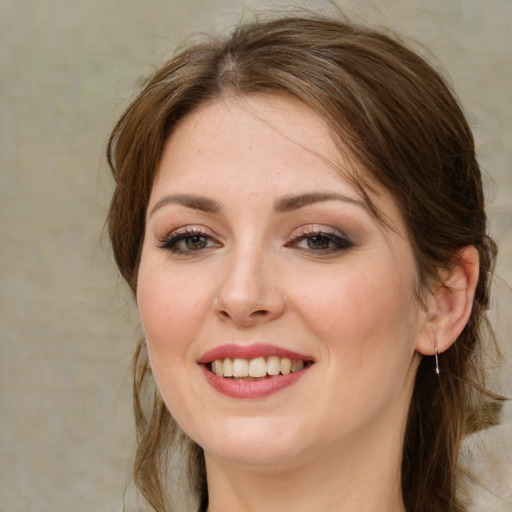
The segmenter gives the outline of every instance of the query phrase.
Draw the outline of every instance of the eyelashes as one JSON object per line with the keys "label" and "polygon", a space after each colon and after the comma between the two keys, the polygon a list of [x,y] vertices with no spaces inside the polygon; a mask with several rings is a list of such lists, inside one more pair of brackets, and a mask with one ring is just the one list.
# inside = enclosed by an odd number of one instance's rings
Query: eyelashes
{"label": "eyelashes", "polygon": [[179,230],[172,233],[159,242],[158,247],[176,254],[184,254],[201,252],[212,247],[219,247],[222,245],[217,241],[208,233],[202,230],[195,228],[186,228],[183,230]]}
{"label": "eyelashes", "polygon": [[322,254],[329,254],[347,250],[355,245],[350,241],[346,235],[339,234],[335,232],[321,230],[313,228],[309,228],[307,231],[294,237],[291,241],[285,244],[286,247],[293,247],[305,252],[308,252]]}
{"label": "eyelashes", "polygon": [[[295,249],[307,254],[320,256],[325,255],[329,255],[346,251],[354,246],[353,242],[344,234],[335,230],[327,230],[312,226],[295,233],[290,240],[284,244],[284,247]],[[219,241],[206,230],[194,227],[188,227],[174,231],[158,242],[157,247],[164,250],[168,251],[172,254],[188,256],[197,256],[205,253],[212,249],[221,247],[224,245]]]}

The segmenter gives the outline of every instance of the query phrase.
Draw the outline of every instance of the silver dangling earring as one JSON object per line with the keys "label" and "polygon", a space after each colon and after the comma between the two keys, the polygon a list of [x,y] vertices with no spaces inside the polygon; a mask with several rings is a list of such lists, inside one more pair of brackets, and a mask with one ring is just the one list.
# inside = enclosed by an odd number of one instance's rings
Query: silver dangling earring
{"label": "silver dangling earring", "polygon": [[434,347],[435,349],[435,371],[438,376],[440,372],[439,367],[438,352],[437,345],[436,343]]}

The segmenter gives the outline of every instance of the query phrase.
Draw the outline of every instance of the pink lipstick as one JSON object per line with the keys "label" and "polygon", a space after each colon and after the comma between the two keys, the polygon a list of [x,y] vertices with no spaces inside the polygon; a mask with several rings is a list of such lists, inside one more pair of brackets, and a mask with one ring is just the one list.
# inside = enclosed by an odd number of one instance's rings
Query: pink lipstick
{"label": "pink lipstick", "polygon": [[207,352],[198,360],[207,381],[216,391],[233,398],[263,398],[291,385],[304,376],[306,372],[314,362],[312,357],[272,345],[264,344],[241,345],[233,344],[227,344],[215,348]]}
{"label": "pink lipstick", "polygon": [[288,358],[293,360],[314,361],[312,357],[307,355],[301,354],[293,351],[268,344],[257,343],[257,344],[248,345],[228,344],[219,346],[207,352],[201,356],[197,362],[200,364],[206,364],[218,359],[223,359],[228,358],[253,359],[259,357],[277,356],[283,358]]}

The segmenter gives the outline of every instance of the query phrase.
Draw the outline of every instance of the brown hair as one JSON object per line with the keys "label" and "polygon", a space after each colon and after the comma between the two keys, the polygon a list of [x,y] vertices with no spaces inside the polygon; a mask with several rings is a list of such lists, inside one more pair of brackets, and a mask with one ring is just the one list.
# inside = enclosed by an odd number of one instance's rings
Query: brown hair
{"label": "brown hair", "polygon": [[[229,91],[239,95],[261,92],[287,94],[304,102],[325,119],[340,143],[367,173],[352,179],[365,195],[373,182],[389,190],[400,207],[416,258],[420,284],[423,288],[436,279],[440,268],[451,268],[457,250],[470,244],[477,248],[480,258],[480,274],[470,320],[454,345],[442,355],[440,380],[435,373],[433,357],[423,357],[418,370],[410,406],[402,459],[402,494],[407,511],[457,512],[466,510],[456,492],[461,483],[457,464],[460,442],[466,434],[497,422],[498,397],[485,391],[481,355],[491,279],[496,250],[487,233],[480,169],[476,160],[472,134],[457,101],[437,72],[415,53],[390,36],[343,21],[298,17],[243,24],[227,38],[212,38],[184,49],[151,76],[115,127],[108,146],[108,158],[116,183],[108,221],[113,250],[121,274],[135,293],[149,195],[164,144],[182,118],[208,100]],[[169,449],[183,437],[156,391],[148,397],[152,382],[145,345],[141,340],[134,358],[134,398],[138,445],[133,474],[138,488],[158,512],[166,510],[165,484]],[[208,499],[202,450],[189,441],[191,483],[205,510]]]}

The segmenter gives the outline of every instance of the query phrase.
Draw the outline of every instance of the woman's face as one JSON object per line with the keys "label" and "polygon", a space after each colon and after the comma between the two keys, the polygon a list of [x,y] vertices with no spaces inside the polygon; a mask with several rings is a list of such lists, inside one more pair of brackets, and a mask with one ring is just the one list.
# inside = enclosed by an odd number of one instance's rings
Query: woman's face
{"label": "woman's face", "polygon": [[418,360],[414,346],[423,334],[426,315],[415,299],[415,262],[399,211],[388,192],[373,198],[393,229],[387,228],[371,215],[357,190],[329,162],[345,165],[322,119],[302,103],[287,97],[257,95],[217,99],[197,109],[182,121],[167,142],[151,193],[138,279],[137,300],[154,376],[167,407],[185,432],[204,448],[206,456],[236,463],[291,465],[323,452],[340,452],[401,436]]}

